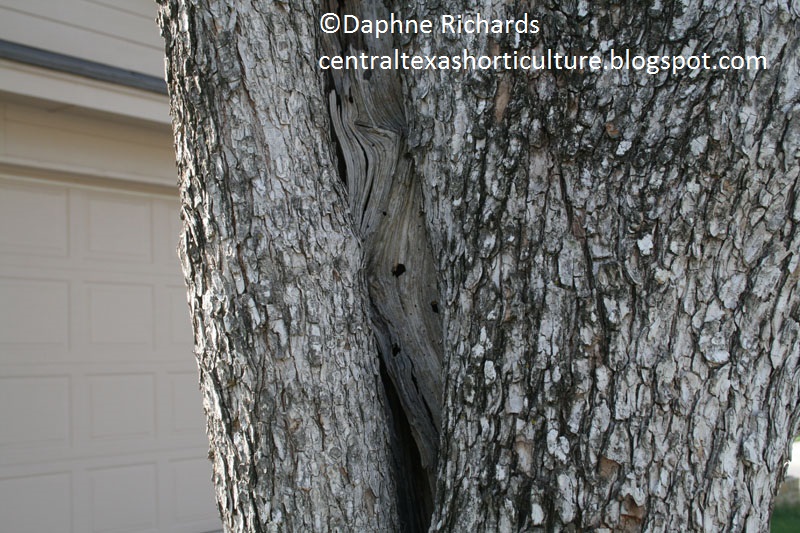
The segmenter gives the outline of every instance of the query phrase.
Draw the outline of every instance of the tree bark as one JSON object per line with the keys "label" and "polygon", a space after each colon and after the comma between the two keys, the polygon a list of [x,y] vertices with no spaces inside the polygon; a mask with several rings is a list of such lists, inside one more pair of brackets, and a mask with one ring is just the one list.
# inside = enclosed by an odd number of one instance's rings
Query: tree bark
{"label": "tree bark", "polygon": [[[800,262],[798,183],[800,135],[798,12],[787,3],[664,2],[655,3],[541,2],[531,9],[494,1],[478,9],[485,18],[520,18],[526,10],[541,21],[541,33],[533,39],[479,35],[455,40],[435,33],[414,39],[411,51],[456,55],[465,47],[476,55],[528,50],[605,54],[611,48],[662,54],[751,53],[767,56],[769,70],[648,75],[630,72],[409,72],[405,97],[409,114],[410,148],[421,176],[426,217],[442,280],[445,391],[438,482],[432,531],[572,531],[581,530],[678,531],[766,531],[772,500],[781,480],[792,437],[798,433]],[[435,20],[439,15],[469,12],[467,2],[420,3],[403,17]]]}
{"label": "tree bark", "polygon": [[[800,431],[800,63],[800,12],[787,2],[572,2],[508,3],[346,1],[240,4],[162,0],[161,22],[166,41],[185,224],[181,253],[190,297],[220,511],[228,531],[424,530],[432,511],[431,531],[765,531],[792,437]],[[766,56],[768,70],[723,72],[545,71],[320,71],[315,61],[321,52],[382,54],[395,48],[418,54],[580,53],[607,56],[610,49],[662,55],[751,54]],[[538,18],[538,35],[423,34],[397,39],[319,34],[319,17],[324,11],[421,20],[478,12],[486,19]]]}
{"label": "tree bark", "polygon": [[184,225],[180,250],[189,296],[219,511],[226,531],[391,531],[397,528],[395,495],[377,354],[369,322],[366,283],[361,268],[363,256],[337,172],[323,78],[315,66],[317,6],[312,2],[246,4],[211,1],[192,2],[162,1],[159,20],[167,45],[167,78],[171,93]]}

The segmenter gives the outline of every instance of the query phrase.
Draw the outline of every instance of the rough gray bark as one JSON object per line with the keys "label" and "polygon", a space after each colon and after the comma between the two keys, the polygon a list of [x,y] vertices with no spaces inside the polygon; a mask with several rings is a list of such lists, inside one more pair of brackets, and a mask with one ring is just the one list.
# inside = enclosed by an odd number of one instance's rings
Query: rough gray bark
{"label": "rough gray bark", "polygon": [[167,45],[167,78],[171,93],[184,222],[180,251],[189,295],[219,510],[226,531],[393,531],[398,525],[377,355],[368,317],[365,279],[360,269],[363,257],[347,207],[346,194],[336,172],[323,76],[314,66],[316,4],[309,2],[244,4],[209,0],[191,3],[164,0],[160,8],[160,22]]}
{"label": "rough gray bark", "polygon": [[[236,10],[211,1],[192,8],[167,1],[162,9],[186,227],[183,254],[209,422],[217,495],[229,530],[422,530],[433,504],[432,531],[748,531],[765,530],[792,436],[800,430],[800,197],[800,14],[789,2],[543,2],[531,7],[493,0],[477,6],[458,1],[237,4]],[[320,51],[383,53],[397,47],[424,55],[556,50],[603,55],[610,47],[656,54],[751,53],[767,56],[769,70],[664,74],[493,71],[321,72],[314,65]],[[477,11],[487,18],[517,18],[526,12],[542,21],[536,37],[429,34],[397,41],[318,34],[318,16],[326,10],[380,19],[392,12],[419,20]],[[379,352],[385,369],[385,394],[377,379]],[[435,499],[416,493],[435,480]]]}
{"label": "rough gray bark", "polygon": [[[797,7],[785,2],[661,2],[539,2],[531,9],[542,22],[539,38],[514,43],[513,37],[454,39],[432,33],[413,40],[412,51],[458,54],[464,46],[476,54],[529,48],[602,53],[610,47],[654,53],[757,53],[768,57],[769,71],[644,76],[630,73],[412,72],[407,78],[410,147],[422,179],[426,217],[443,284],[445,393],[434,531],[638,530],[655,531],[764,531],[799,419],[800,202],[798,185],[800,136],[800,36]],[[420,4],[403,17],[421,19],[468,11],[468,3],[444,0]],[[519,18],[524,9],[496,1],[478,8],[486,18]]]}

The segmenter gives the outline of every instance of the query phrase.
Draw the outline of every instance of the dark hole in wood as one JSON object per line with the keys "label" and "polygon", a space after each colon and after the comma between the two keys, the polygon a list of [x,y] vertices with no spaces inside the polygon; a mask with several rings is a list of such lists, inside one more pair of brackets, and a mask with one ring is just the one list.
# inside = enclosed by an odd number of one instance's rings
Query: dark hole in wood
{"label": "dark hole in wood", "polygon": [[401,275],[405,272],[406,272],[406,268],[403,263],[399,263],[394,266],[394,267],[391,272],[393,276],[398,277]]}
{"label": "dark hole in wood", "polygon": [[[336,157],[338,174],[341,181],[347,186],[347,173],[345,159],[341,145],[333,127],[331,131],[334,142],[334,146],[337,158]],[[337,102],[340,101],[338,94],[336,96]],[[329,82],[332,87],[333,85],[332,78]],[[329,108],[329,115],[332,111]]]}
{"label": "dark hole in wood", "polygon": [[432,311],[437,314],[439,313],[439,309],[438,302],[434,301],[432,301],[431,304]]}
{"label": "dark hole in wood", "polygon": [[433,497],[428,487],[427,474],[421,463],[419,451],[412,435],[412,430],[397,392],[389,376],[383,361],[380,360],[380,374],[386,396],[386,404],[392,454],[392,464],[397,483],[396,496],[400,523],[397,533],[427,533],[433,508]]}
{"label": "dark hole in wood", "polygon": [[397,356],[400,352],[400,348],[398,344],[393,344],[392,347],[392,354],[393,356]]}

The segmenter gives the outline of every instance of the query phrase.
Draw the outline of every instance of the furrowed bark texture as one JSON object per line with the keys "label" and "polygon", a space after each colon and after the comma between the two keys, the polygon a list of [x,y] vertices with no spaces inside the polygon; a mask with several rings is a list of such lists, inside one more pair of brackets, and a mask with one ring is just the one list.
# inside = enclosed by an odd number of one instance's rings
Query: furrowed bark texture
{"label": "furrowed bark texture", "polygon": [[769,70],[756,72],[602,73],[417,71],[405,75],[410,148],[421,176],[425,211],[443,291],[445,393],[433,531],[642,531],[764,531],[798,423],[800,209],[798,184],[800,135],[798,11],[790,2],[539,2],[534,5],[443,0],[405,9],[403,18],[436,20],[439,15],[479,11],[485,18],[519,18],[527,10],[542,22],[539,37],[419,35],[409,49],[415,53],[460,55],[463,47],[476,55],[520,51],[604,54],[611,48],[649,54],[754,54],[767,56]]}
{"label": "furrowed bark texture", "polygon": [[370,329],[366,283],[360,270],[363,259],[332,152],[331,129],[323,79],[315,65],[318,6],[313,2],[193,2],[161,1],[160,22],[167,47],[167,76],[171,94],[185,228],[180,249],[189,295],[219,509],[226,531],[393,531],[397,522],[388,440],[375,342]]}

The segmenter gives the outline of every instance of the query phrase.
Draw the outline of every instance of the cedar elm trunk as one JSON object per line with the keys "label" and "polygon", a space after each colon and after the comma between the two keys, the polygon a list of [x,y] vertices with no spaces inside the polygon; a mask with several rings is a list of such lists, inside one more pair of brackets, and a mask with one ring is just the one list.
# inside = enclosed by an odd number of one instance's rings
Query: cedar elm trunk
{"label": "cedar elm trunk", "polygon": [[[161,1],[185,223],[181,250],[192,312],[218,502],[229,531],[403,530],[430,531],[764,531],[800,417],[800,13],[791,2],[485,2],[479,6],[453,0],[407,3],[376,0],[274,3]],[[756,71],[603,72],[487,70],[321,71],[315,62],[320,54],[386,54],[397,48],[412,54],[570,53],[607,55],[611,48],[646,55],[752,54],[764,56],[769,69]],[[479,11],[487,19],[537,18],[541,29],[537,35],[427,34],[398,36],[322,35],[318,17],[324,12],[422,20]]]}
{"label": "cedar elm trunk", "polygon": [[314,3],[293,2],[290,16],[287,5],[267,1],[247,9],[213,1],[193,3],[163,2],[159,17],[167,45],[167,79],[171,91],[184,227],[180,249],[193,323],[218,507],[226,532],[290,531],[392,531],[398,526],[376,348],[367,317],[361,249],[354,232],[344,191],[337,174],[322,79],[310,60],[315,54]]}

